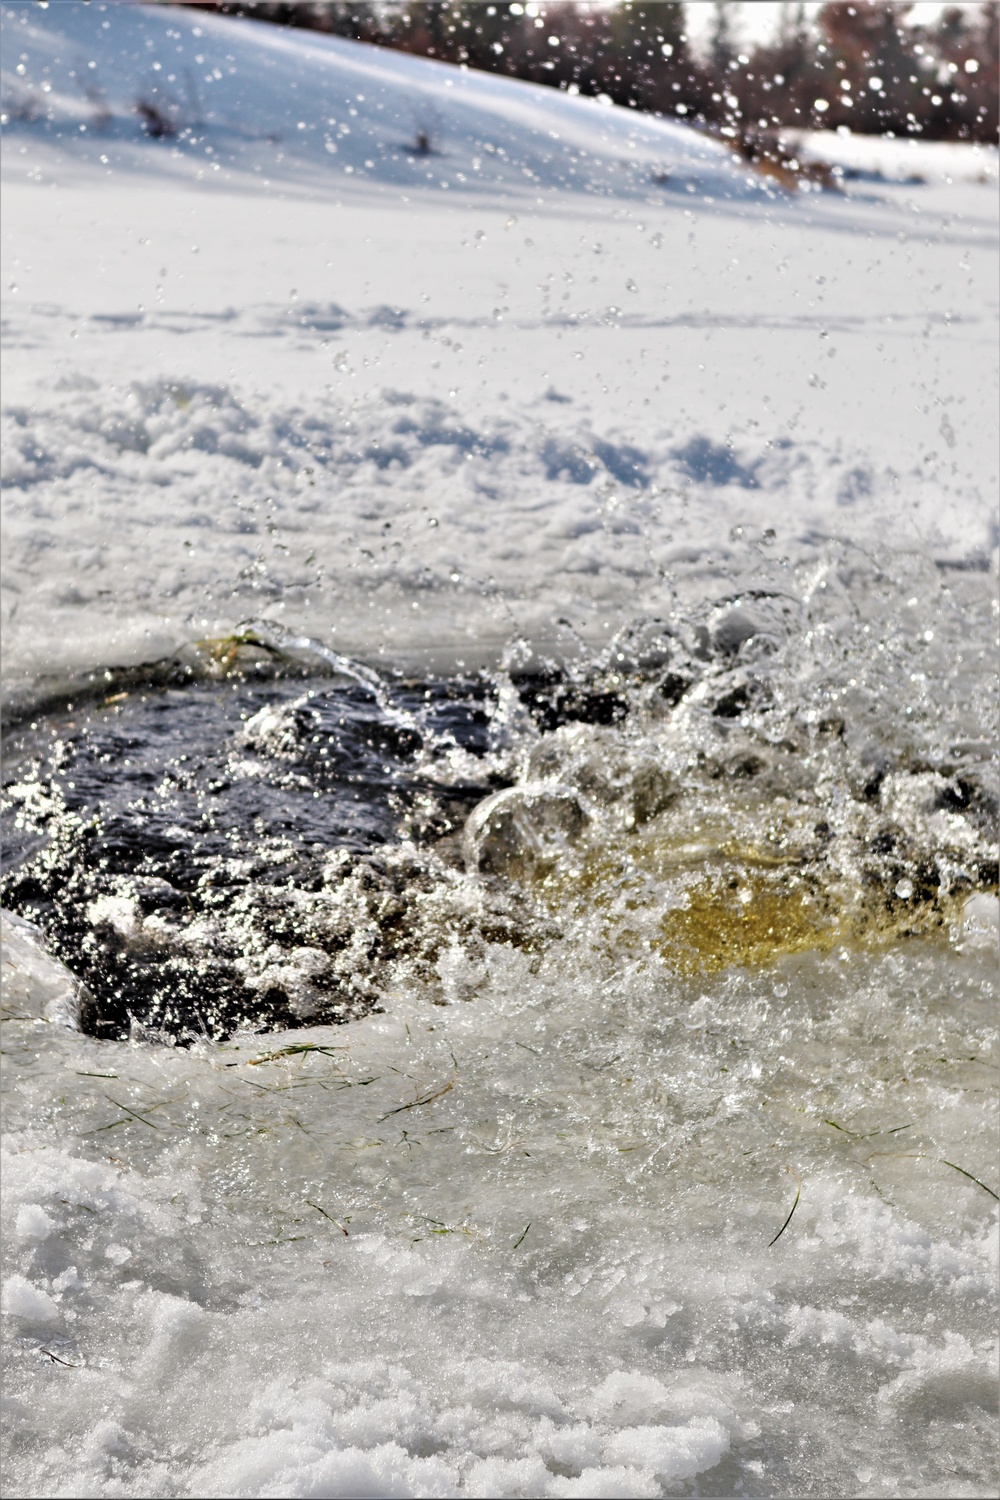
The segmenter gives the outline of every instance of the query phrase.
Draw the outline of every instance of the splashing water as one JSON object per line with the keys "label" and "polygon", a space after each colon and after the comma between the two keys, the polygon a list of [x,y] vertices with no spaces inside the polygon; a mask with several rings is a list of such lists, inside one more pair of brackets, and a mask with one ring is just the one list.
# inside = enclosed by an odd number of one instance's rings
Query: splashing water
{"label": "splashing water", "polygon": [[7,798],[22,855],[5,877],[5,903],[46,930],[56,950],[87,985],[82,1024],[96,1035],[124,1036],[137,1024],[186,1037],[355,1017],[403,980],[434,981],[446,950],[473,969],[491,941],[533,949],[555,939],[684,974],[772,962],[780,953],[874,944],[945,929],[971,892],[996,887],[997,772],[988,760],[988,597],[978,577],[935,583],[938,609],[927,609],[927,581],[842,553],[782,587],[743,587],[698,609],[624,627],[603,652],[556,666],[515,648],[492,678],[422,682],[389,679],[258,621],[227,642],[206,644],[166,689],[111,693],[101,706],[15,737]]}

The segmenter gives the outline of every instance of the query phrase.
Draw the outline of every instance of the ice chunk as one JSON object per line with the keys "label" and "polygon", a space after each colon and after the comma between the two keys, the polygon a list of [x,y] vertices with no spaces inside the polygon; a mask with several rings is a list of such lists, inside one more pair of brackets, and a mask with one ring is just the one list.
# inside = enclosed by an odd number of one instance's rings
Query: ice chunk
{"label": "ice chunk", "polygon": [[2,1309],[5,1314],[22,1319],[26,1322],[48,1324],[59,1320],[59,1310],[49,1294],[20,1274],[15,1273],[8,1278],[4,1285],[2,1297]]}
{"label": "ice chunk", "polygon": [[8,912],[3,912],[0,919],[3,953],[3,991],[6,1004],[17,1014],[29,1015],[67,1029],[78,1030],[82,986],[68,969],[44,950],[41,933],[32,924]]}
{"label": "ice chunk", "polygon": [[604,1446],[604,1456],[612,1462],[623,1462],[651,1469],[662,1478],[673,1480],[691,1477],[715,1466],[729,1447],[729,1436],[719,1422],[711,1418],[696,1420],[683,1426],[666,1426],[650,1425],[624,1429],[608,1439]]}
{"label": "ice chunk", "polygon": [[54,1227],[53,1222],[39,1204],[22,1204],[17,1213],[15,1226],[18,1238],[41,1241],[47,1238]]}

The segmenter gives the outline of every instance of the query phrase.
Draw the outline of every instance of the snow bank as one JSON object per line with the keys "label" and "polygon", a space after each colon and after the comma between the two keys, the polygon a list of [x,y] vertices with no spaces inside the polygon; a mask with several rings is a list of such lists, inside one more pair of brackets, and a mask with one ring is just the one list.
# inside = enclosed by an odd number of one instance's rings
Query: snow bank
{"label": "snow bank", "polygon": [[854,134],[846,130],[789,132],[785,139],[809,159],[827,162],[844,170],[846,181],[905,184],[911,187],[932,183],[974,183],[981,186],[997,186],[998,151],[995,146],[948,142],[926,141],[915,137],[903,138]]}
{"label": "snow bank", "polygon": [[918,232],[892,205],[789,206],[789,220],[714,218],[717,208],[606,216],[588,226],[569,215],[374,203],[289,205],[234,193],[196,194],[178,186],[121,188],[117,175],[100,190],[100,220],[88,216],[88,194],[14,183],[5,189],[10,221],[31,227],[30,244],[11,245],[6,299],[4,649],[7,682],[163,656],[194,635],[223,633],[249,614],[284,612],[289,624],[367,657],[433,647],[470,660],[494,657],[513,632],[541,642],[563,615],[590,638],[609,634],[622,610],[663,609],[664,573],[678,557],[724,551],[733,527],[769,530],[794,552],[829,534],[881,540],[888,520],[900,543],[979,565],[993,549],[992,377],[976,375],[994,336],[983,286],[994,268],[995,229],[974,210],[958,224],[932,202]]}

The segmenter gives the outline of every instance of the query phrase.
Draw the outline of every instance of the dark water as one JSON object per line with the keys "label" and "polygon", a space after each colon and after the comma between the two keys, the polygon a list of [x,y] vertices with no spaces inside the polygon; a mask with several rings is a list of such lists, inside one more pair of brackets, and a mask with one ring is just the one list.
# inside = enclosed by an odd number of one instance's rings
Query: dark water
{"label": "dark water", "polygon": [[[419,757],[459,745],[474,758],[486,749],[489,699],[485,682],[395,686],[380,697],[359,682],[245,681],[239,679],[125,693],[120,699],[11,735],[6,746],[7,776],[20,790],[4,812],[4,903],[41,924],[56,952],[88,986],[84,1027],[103,1036],[125,1036],[136,1023],[178,1034],[224,1034],[236,1020],[266,1025],[295,1024],[286,993],[277,985],[249,986],[239,961],[269,945],[303,948],[338,939],[308,919],[307,898],[363,869],[370,886],[385,896],[394,881],[380,869],[374,852],[409,835],[423,843],[449,834],[492,786],[488,773],[441,787],[422,777]],[[334,1017],[353,1013],[370,1001],[351,975],[314,975],[317,1006]],[[119,909],[107,915],[93,908],[103,895],[133,902],[136,922],[160,919],[163,941],[136,941]],[[236,935],[225,940],[212,918],[231,915],[244,903],[243,953]],[[195,944],[178,945],[179,937],[201,923]],[[255,735],[253,726],[264,709],[269,719]]]}
{"label": "dark water", "polygon": [[[293,664],[274,657],[263,682],[239,668],[224,680],[141,686],[16,729],[5,741],[3,904],[41,925],[52,948],[86,985],[83,1029],[104,1037],[124,1037],[142,1027],[183,1039],[227,1035],[238,1025],[278,1027],[304,1020],[349,1018],[374,1004],[371,971],[377,960],[414,945],[402,930],[413,891],[459,863],[453,840],[473,807],[507,780],[486,762],[497,703],[496,685],[485,676],[426,682],[380,679],[359,667],[359,680],[284,676]],[[628,711],[621,694],[573,683],[555,670],[518,676],[518,693],[534,721],[548,730],[573,721],[617,723]],[[279,953],[299,956],[299,975],[276,972],[270,984],[258,976]],[[357,966],[323,964],[319,954],[344,954],[352,945]],[[452,751],[463,754],[462,774],[439,772]],[[371,927],[368,948],[358,952],[357,931]],[[309,994],[296,1008],[288,986]],[[331,891],[345,898],[332,917]],[[247,960],[259,973],[248,983]]]}

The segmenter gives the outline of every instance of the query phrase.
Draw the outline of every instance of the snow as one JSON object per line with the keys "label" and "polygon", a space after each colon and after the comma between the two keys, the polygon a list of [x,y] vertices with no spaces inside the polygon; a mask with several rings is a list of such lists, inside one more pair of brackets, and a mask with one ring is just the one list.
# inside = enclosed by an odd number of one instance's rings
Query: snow
{"label": "snow", "polygon": [[[982,1318],[993,1284],[996,1235],[974,1186],[916,1159],[863,1163],[872,1143],[830,1157],[821,1123],[803,1111],[816,1084],[782,1070],[783,1031],[769,1032],[752,975],[729,982],[721,1000],[664,1002],[636,976],[588,986],[556,960],[529,983],[512,956],[472,1004],[431,1012],[414,1000],[344,1031],[294,1034],[339,1050],[251,1064],[282,1045],[266,1038],[198,1056],[19,1031],[13,1039],[17,1079],[5,1157],[4,1213],[25,1230],[52,1223],[44,1238],[9,1234],[11,1347],[10,1488],[36,1494],[647,1494],[704,1472],[716,1494],[756,1471],[765,1489],[846,1486],[844,1463],[871,1466],[871,1493],[922,1494],[916,1421],[946,1424],[948,1412],[991,1398],[993,1352]],[[895,1059],[914,1055],[941,1025],[961,1036],[934,1001],[933,964],[889,957],[881,962],[798,966],[783,1013],[789,1036],[811,1034],[838,1069],[852,1060],[832,1039],[874,1025]],[[926,1092],[910,1096],[924,1126],[971,1150],[979,1105],[947,1087],[943,1070],[928,1123]],[[732,1057],[749,1057],[726,1090],[711,1079],[699,1025],[709,1013]],[[807,1180],[795,1234],[766,1249],[790,1204],[789,1158]],[[387,1111],[452,1077],[456,1086],[427,1109],[378,1123]],[[772,1081],[769,1107],[753,1101],[752,1058]],[[725,1181],[726,1150],[751,1152],[739,1184]],[[654,1119],[653,1101],[665,1090],[686,1127]],[[160,1128],[129,1122],[123,1102]],[[916,1017],[929,999],[935,1015],[929,1029]],[[73,1368],[36,1360],[41,1346]],[[829,998],[815,1010],[817,980]]]}
{"label": "snow", "polygon": [[811,131],[789,132],[786,139],[809,159],[825,161],[867,180],[907,184],[968,182],[996,186],[998,172],[998,150],[992,145],[928,141],[915,137],[902,138],[856,135],[842,127],[838,132]]}
{"label": "snow", "polygon": [[[831,158],[888,180],[848,179],[843,194],[786,196],[690,129],[500,78],[188,9],[4,5],[4,682],[9,705],[41,707],[86,672],[112,673],[263,614],[370,664],[493,665],[514,639],[541,650],[608,641],[620,625],[725,594],[733,575],[765,560],[794,589],[842,589],[852,652],[923,638],[948,615],[947,652],[987,653],[975,590],[995,564],[996,153],[823,139]],[[6,1488],[22,1495],[335,1495],[992,1494],[996,1216],[980,1185],[991,1176],[995,900],[979,893],[953,935],[682,979],[569,942],[540,954],[495,943],[472,968],[457,944],[438,960],[444,1006],[414,983],[353,1024],[183,1049],[97,1041],[74,1032],[78,987],[29,926],[4,915]],[[885,689],[893,712],[933,725],[947,663],[920,644]],[[133,112],[142,93],[176,118],[177,135],[149,140]],[[425,128],[440,156],[406,151]],[[566,767],[590,751],[562,736]],[[848,592],[870,566],[870,594]]]}
{"label": "snow", "polygon": [[[7,6],[5,23],[27,71],[8,86],[49,101],[53,119],[9,126],[4,165],[7,204],[5,674],[8,681],[163,655],[194,631],[221,631],[263,608],[354,652],[400,655],[433,648],[494,654],[512,629],[538,640],[562,614],[592,639],[637,587],[654,603],[657,576],[680,549],[719,543],[734,525],[778,528],[789,543],[848,527],[856,539],[892,527],[912,544],[959,557],[990,552],[995,465],[993,377],[975,378],[995,334],[995,201],[977,184],[786,199],[686,127],[395,54],[177,11],[64,6],[53,16]],[[434,98],[451,172],[474,141],[502,125],[507,157],[481,181],[400,192],[414,159],[399,148],[415,88]],[[185,66],[206,57],[201,133],[171,141],[144,140],[131,108],[155,54],[180,90]],[[371,157],[331,157],[314,141],[319,111],[351,119],[351,151],[385,149]],[[78,82],[89,54],[113,116],[98,138]],[[674,172],[697,167],[694,196],[649,188],[651,160]],[[588,142],[584,179],[568,186],[568,131]],[[541,113],[564,128],[538,152]],[[645,165],[632,171],[621,159],[631,140]]]}
{"label": "snow", "polygon": [[[149,101],[180,138],[161,154],[163,175],[197,181],[217,170],[223,183],[236,178],[279,180],[283,189],[329,193],[332,174],[346,187],[458,191],[491,201],[498,193],[531,203],[538,192],[552,189],[648,201],[655,176],[669,174],[671,191],[718,194],[729,201],[766,196],[766,185],[745,170],[735,169],[725,148],[679,125],[621,111],[595,101],[341,40],[279,29],[234,28],[216,16],[191,17],[122,5],[111,20],[107,7],[61,6],[57,27],[24,6],[6,6],[8,66],[4,74],[5,112],[16,128],[41,116],[50,139],[73,140],[73,157],[95,169],[148,175],[149,159],[135,113],[138,102]],[[420,131],[430,139],[425,154],[415,144]]]}

